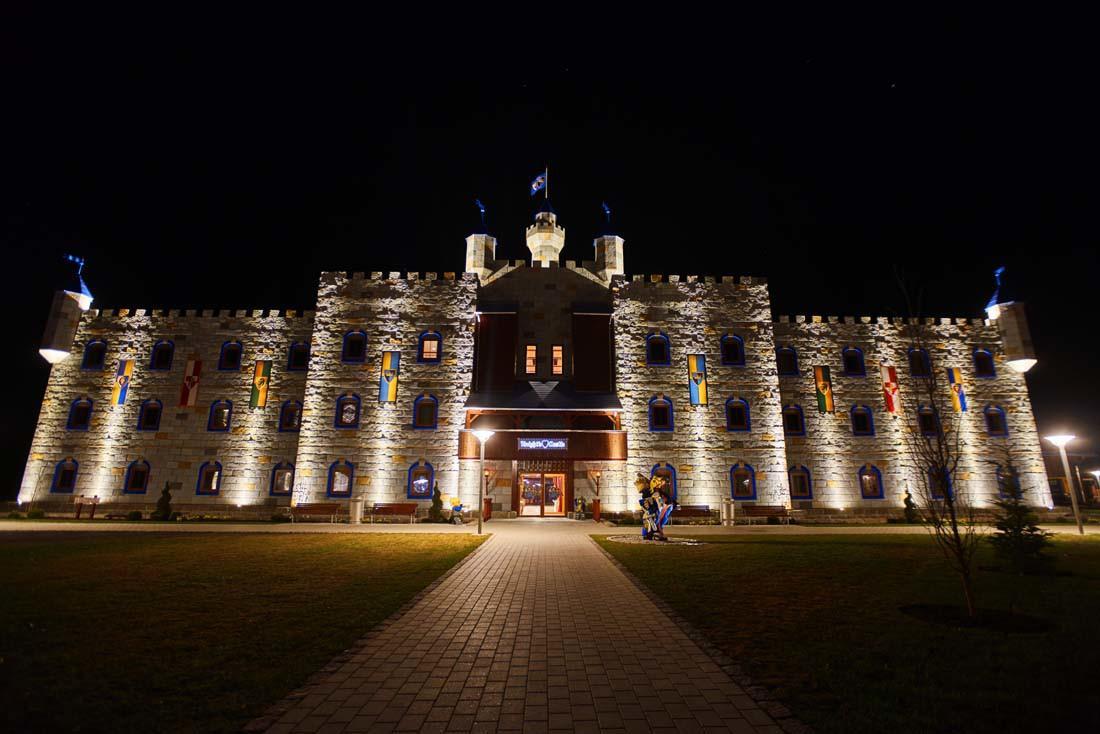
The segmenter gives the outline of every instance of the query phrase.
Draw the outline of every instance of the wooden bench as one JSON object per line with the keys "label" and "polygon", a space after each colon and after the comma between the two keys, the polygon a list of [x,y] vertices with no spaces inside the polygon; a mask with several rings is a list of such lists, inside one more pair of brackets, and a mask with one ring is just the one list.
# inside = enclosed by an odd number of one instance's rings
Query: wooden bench
{"label": "wooden bench", "polygon": [[683,518],[709,518],[711,514],[709,505],[678,505],[672,515],[672,519]]}
{"label": "wooden bench", "polygon": [[330,522],[334,523],[339,515],[343,513],[345,506],[340,503],[301,503],[296,506],[288,507],[287,510],[292,521],[295,522],[300,518],[315,516],[328,517]]}
{"label": "wooden bench", "polygon": [[375,503],[369,513],[371,518],[371,524],[375,517],[408,517],[410,524],[415,522],[415,518],[418,506],[417,503]]}
{"label": "wooden bench", "polygon": [[782,523],[789,524],[791,516],[789,510],[784,506],[760,505],[752,505],[739,508],[740,513],[746,517],[749,525],[753,524],[754,519],[762,518],[767,519],[773,517],[777,518]]}
{"label": "wooden bench", "polygon": [[88,518],[94,519],[96,508],[100,500],[98,496],[86,496],[82,495],[74,498],[75,516],[77,519],[81,518],[83,508],[86,506],[90,507]]}

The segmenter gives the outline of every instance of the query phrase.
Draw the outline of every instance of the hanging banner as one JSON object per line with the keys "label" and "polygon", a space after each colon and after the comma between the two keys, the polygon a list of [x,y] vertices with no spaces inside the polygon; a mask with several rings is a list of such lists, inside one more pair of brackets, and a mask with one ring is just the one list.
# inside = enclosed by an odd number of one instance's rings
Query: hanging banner
{"label": "hanging banner", "polygon": [[399,377],[400,355],[399,351],[383,351],[379,389],[379,402],[395,402],[397,397],[398,381]]}
{"label": "hanging banner", "polygon": [[111,404],[116,405],[124,405],[126,398],[133,371],[134,360],[120,360],[114,381],[111,397]]}
{"label": "hanging banner", "polygon": [[948,368],[947,373],[951,394],[953,404],[955,412],[967,412],[967,400],[960,370],[957,368]]}
{"label": "hanging banner", "polygon": [[883,385],[883,392],[886,410],[889,413],[895,415],[899,412],[900,404],[899,386],[897,380],[896,368],[892,366],[881,365],[881,377]]}
{"label": "hanging banner", "polygon": [[835,412],[835,407],[831,382],[830,369],[828,366],[814,366],[814,375],[818,408],[819,412],[831,414]]}
{"label": "hanging banner", "polygon": [[186,366],[180,394],[179,407],[194,407],[197,403],[199,383],[200,379],[202,364],[201,360],[188,360]]}
{"label": "hanging banner", "polygon": [[255,364],[250,403],[250,408],[263,408],[266,406],[271,372],[272,361],[268,360],[257,360]]}
{"label": "hanging banner", "polygon": [[705,356],[701,354],[689,354],[688,361],[690,405],[708,405],[708,397],[706,367]]}

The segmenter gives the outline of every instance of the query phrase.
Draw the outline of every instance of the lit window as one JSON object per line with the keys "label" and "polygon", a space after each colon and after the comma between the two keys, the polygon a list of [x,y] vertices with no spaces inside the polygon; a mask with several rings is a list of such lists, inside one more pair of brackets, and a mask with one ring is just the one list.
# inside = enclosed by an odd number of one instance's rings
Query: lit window
{"label": "lit window", "polygon": [[55,470],[51,484],[51,493],[72,493],[75,487],[78,470],[78,462],[70,456],[56,465]]}
{"label": "lit window", "polygon": [[294,477],[294,464],[287,462],[281,462],[275,466],[272,472],[272,476],[269,491],[270,496],[290,496],[292,492]]}
{"label": "lit window", "polygon": [[976,376],[982,378],[996,378],[996,370],[993,355],[989,350],[983,349],[975,349],[973,353],[973,357]]}
{"label": "lit window", "polygon": [[1005,410],[999,406],[991,405],[985,407],[983,411],[984,415],[987,433],[991,436],[1008,436],[1008,428]]}
{"label": "lit window", "polygon": [[212,403],[209,415],[207,430],[213,432],[228,432],[230,428],[232,416],[232,402],[228,400],[220,400]]}
{"label": "lit window", "polygon": [[853,406],[851,410],[851,425],[853,435],[860,436],[874,436],[874,425],[872,409],[868,406]]}
{"label": "lit window", "polygon": [[649,408],[648,412],[649,420],[649,430],[653,432],[670,432],[674,430],[674,411],[672,401],[662,395],[652,398],[649,402]]}
{"label": "lit window", "polygon": [[745,358],[744,343],[742,337],[730,334],[726,334],[720,339],[721,361],[721,365],[734,366],[743,366],[745,363]]}
{"label": "lit window", "polygon": [[346,363],[363,363],[366,361],[367,345],[367,336],[365,332],[361,331],[349,331],[344,335],[342,353],[342,361]]}
{"label": "lit window", "polygon": [[154,399],[150,399],[143,402],[139,411],[137,430],[142,431],[158,431],[162,413],[162,405],[161,401]]}
{"label": "lit window", "polygon": [[93,340],[88,342],[85,348],[81,368],[87,370],[101,370],[105,369],[107,343],[102,340]]}
{"label": "lit window", "polygon": [[327,488],[327,496],[332,497],[350,497],[354,474],[354,467],[350,462],[337,460],[330,467]]}
{"label": "lit window", "polygon": [[651,471],[651,479],[658,477],[664,480],[666,484],[666,492],[674,502],[677,496],[677,474],[675,468],[670,464],[666,462],[661,462],[654,465]]}
{"label": "lit window", "polygon": [[562,375],[564,367],[563,345],[554,345],[552,348],[552,374],[557,375]]}
{"label": "lit window", "polygon": [[442,337],[439,332],[424,332],[419,336],[418,353],[418,362],[427,363],[438,363],[441,359],[441,353]]}
{"label": "lit window", "polygon": [[730,432],[750,432],[751,426],[749,408],[747,401],[742,398],[730,398],[726,403],[726,430]]}
{"label": "lit window", "polygon": [[241,369],[243,349],[242,344],[239,342],[227,342],[223,343],[219,357],[218,370],[225,371],[236,371]]}
{"label": "lit window", "polygon": [[304,343],[294,343],[289,347],[288,360],[288,371],[302,371],[308,369],[309,355],[309,345]]}
{"label": "lit window", "polygon": [[85,431],[89,429],[93,406],[93,401],[85,397],[75,399],[71,404],[66,427],[67,430]]}
{"label": "lit window", "polygon": [[914,377],[919,377],[926,378],[931,376],[931,364],[928,352],[925,349],[913,348],[908,349],[908,360],[910,375]]}
{"label": "lit window", "polygon": [[407,476],[407,499],[428,500],[432,499],[434,482],[434,468],[431,464],[422,460],[410,466]]}
{"label": "lit window", "polygon": [[418,430],[433,430],[437,428],[438,414],[438,400],[433,396],[425,393],[420,395],[414,400],[413,413],[413,427]]}
{"label": "lit window", "polygon": [[124,481],[123,493],[127,494],[143,494],[146,492],[150,474],[150,466],[147,461],[139,460],[133,462],[128,466]]}
{"label": "lit window", "polygon": [[790,492],[792,500],[812,500],[813,496],[812,489],[812,482],[810,472],[805,466],[792,466],[789,471]]}
{"label": "lit window", "polygon": [[525,366],[525,373],[529,375],[537,374],[537,345],[526,345]]}
{"label": "lit window", "polygon": [[847,376],[865,376],[866,372],[864,358],[862,350],[856,347],[849,347],[842,350],[843,373]]}
{"label": "lit window", "polygon": [[799,374],[798,359],[796,351],[792,348],[788,347],[781,347],[776,350],[777,366],[778,374],[782,376],[795,376]]}
{"label": "lit window", "polygon": [[174,352],[174,344],[172,341],[162,340],[156,343],[151,351],[150,369],[158,371],[167,371],[171,369]]}
{"label": "lit window", "polygon": [[733,466],[730,471],[731,493],[731,498],[735,500],[756,500],[756,493],[755,472],[752,466],[742,463]]}
{"label": "lit window", "polygon": [[865,499],[882,499],[884,496],[884,490],[881,472],[877,467],[871,464],[867,464],[860,468],[857,475],[860,488],[861,497]]}
{"label": "lit window", "polygon": [[939,421],[937,413],[933,408],[926,406],[920,406],[918,409],[918,429],[923,436],[929,437],[936,436],[939,431]]}
{"label": "lit window", "polygon": [[196,488],[196,494],[201,495],[217,495],[220,490],[220,484],[222,476],[222,465],[216,461],[204,463],[200,468]]}
{"label": "lit window", "polygon": [[347,429],[358,428],[360,417],[360,397],[356,394],[345,393],[337,399],[336,404],[335,427]]}
{"label": "lit window", "polygon": [[785,434],[789,436],[805,436],[805,430],[804,415],[800,406],[796,405],[790,405],[783,408],[782,415],[783,425]]}
{"label": "lit window", "polygon": [[278,431],[282,432],[295,432],[300,429],[302,405],[299,401],[287,401],[282,404],[280,412],[279,425]]}
{"label": "lit window", "polygon": [[647,336],[646,341],[646,361],[647,365],[660,366],[667,366],[671,365],[671,348],[670,341],[667,335],[663,333],[655,333]]}

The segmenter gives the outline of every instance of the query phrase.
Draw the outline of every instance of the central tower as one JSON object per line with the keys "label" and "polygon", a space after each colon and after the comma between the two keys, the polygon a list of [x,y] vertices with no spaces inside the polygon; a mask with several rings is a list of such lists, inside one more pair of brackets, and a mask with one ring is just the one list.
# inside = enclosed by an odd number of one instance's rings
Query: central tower
{"label": "central tower", "polygon": [[526,242],[531,254],[532,267],[550,267],[551,262],[558,263],[561,252],[564,246],[565,233],[564,228],[557,224],[557,217],[547,201],[539,212],[535,216],[535,222],[526,229]]}

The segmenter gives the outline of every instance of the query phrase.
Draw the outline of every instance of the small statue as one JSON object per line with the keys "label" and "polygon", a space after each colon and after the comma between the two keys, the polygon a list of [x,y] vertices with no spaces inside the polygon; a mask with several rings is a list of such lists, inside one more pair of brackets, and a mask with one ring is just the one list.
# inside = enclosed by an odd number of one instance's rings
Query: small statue
{"label": "small statue", "polygon": [[668,480],[660,476],[655,476],[650,479],[645,478],[642,474],[637,474],[634,484],[640,495],[639,503],[642,507],[643,517],[642,538],[648,540],[668,541],[667,537],[663,531],[663,527],[668,523],[674,507],[668,495]]}

